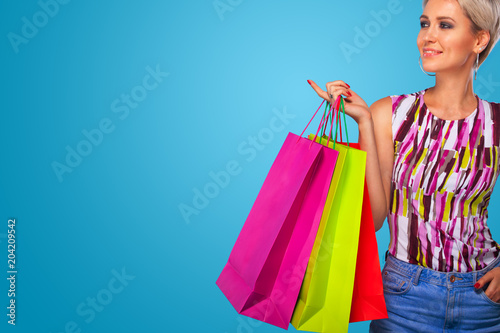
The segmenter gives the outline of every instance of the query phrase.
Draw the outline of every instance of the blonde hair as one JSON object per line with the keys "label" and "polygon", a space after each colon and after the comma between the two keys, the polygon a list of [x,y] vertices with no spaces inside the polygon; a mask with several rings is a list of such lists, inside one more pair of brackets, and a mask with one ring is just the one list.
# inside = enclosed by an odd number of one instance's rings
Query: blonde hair
{"label": "blonde hair", "polygon": [[[457,0],[467,17],[471,20],[472,24],[471,28],[474,35],[483,30],[489,31],[490,35],[490,41],[484,50],[480,53],[479,60],[479,65],[481,65],[487,57],[497,42],[500,34],[500,0]],[[423,0],[423,7],[425,7],[429,0]]]}

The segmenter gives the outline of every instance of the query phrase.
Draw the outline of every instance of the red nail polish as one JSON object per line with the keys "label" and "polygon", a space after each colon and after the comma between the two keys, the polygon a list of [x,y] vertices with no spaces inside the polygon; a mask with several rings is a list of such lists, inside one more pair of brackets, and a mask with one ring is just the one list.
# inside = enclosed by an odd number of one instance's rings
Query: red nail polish
{"label": "red nail polish", "polygon": [[306,81],[311,85],[311,81],[309,80]]}
{"label": "red nail polish", "polygon": [[479,282],[478,284],[477,282],[474,286],[474,288],[478,289],[480,286]]}
{"label": "red nail polish", "polygon": [[346,82],[347,87],[350,88],[350,84],[349,86]]}
{"label": "red nail polish", "polygon": [[348,90],[347,95],[350,97],[352,97],[352,95]]}

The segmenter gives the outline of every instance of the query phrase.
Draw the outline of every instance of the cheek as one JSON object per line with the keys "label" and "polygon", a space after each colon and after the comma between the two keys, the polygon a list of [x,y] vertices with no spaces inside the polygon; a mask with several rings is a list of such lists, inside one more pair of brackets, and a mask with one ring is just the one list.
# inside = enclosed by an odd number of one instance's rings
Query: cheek
{"label": "cheek", "polygon": [[416,39],[417,45],[420,48],[422,48],[424,43],[422,34],[420,32],[417,36],[417,41]]}
{"label": "cheek", "polygon": [[449,51],[451,51],[456,54],[461,56],[469,54],[471,51],[471,46],[473,43],[473,41],[462,38],[448,38],[444,40],[443,39],[443,44],[447,47]]}
{"label": "cheek", "polygon": [[466,35],[466,32],[461,32],[463,33],[447,34],[443,35],[441,39],[442,44],[451,50],[460,53],[469,53],[471,50],[474,43],[474,37]]}

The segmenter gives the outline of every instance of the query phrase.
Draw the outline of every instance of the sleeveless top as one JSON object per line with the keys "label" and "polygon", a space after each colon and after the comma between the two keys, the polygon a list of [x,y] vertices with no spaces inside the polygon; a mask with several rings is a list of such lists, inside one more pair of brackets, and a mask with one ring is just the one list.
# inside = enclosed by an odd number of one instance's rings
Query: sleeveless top
{"label": "sleeveless top", "polygon": [[400,260],[445,272],[468,272],[482,269],[495,259],[500,252],[500,247],[493,239],[487,224],[488,213],[487,208],[491,194],[499,173],[500,115],[500,104],[492,103],[477,98],[478,106],[475,111],[464,119],[456,120],[444,120],[435,116],[427,109],[423,98],[425,90],[413,94],[392,96],[392,133],[394,145],[394,165],[392,173],[390,208],[388,218],[390,233],[389,252]]}

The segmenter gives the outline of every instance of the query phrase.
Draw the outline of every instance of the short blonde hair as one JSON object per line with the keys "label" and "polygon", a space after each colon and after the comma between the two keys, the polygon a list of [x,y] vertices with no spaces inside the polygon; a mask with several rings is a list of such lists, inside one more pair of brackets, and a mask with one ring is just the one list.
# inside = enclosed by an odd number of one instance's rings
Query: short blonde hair
{"label": "short blonde hair", "polygon": [[[479,65],[481,65],[487,57],[497,42],[500,34],[500,0],[457,0],[467,17],[471,20],[472,24],[471,30],[475,36],[479,31],[484,30],[489,31],[490,35],[490,40],[487,46],[481,53],[479,57]],[[423,7],[425,7],[429,0],[423,0]]]}

